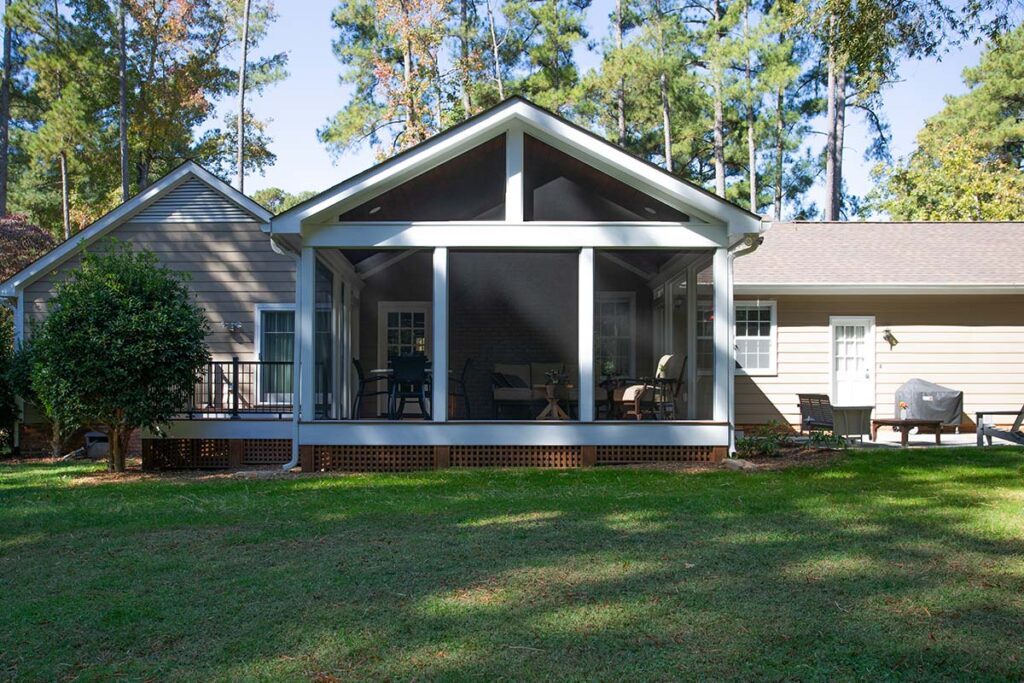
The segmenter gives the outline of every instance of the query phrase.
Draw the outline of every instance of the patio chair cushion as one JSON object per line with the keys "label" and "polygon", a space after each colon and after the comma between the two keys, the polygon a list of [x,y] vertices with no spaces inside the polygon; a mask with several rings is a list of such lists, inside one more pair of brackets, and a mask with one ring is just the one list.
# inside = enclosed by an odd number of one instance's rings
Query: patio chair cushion
{"label": "patio chair cushion", "polygon": [[500,364],[495,364],[492,375],[493,381],[493,397],[496,401],[519,402],[528,402],[534,400],[534,392],[530,383],[530,366],[526,364]]}

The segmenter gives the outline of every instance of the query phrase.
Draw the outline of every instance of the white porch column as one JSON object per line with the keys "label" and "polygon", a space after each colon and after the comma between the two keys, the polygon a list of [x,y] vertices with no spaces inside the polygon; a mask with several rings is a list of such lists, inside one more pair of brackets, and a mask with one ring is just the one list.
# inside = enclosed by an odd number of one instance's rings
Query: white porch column
{"label": "white porch column", "polygon": [[350,414],[352,400],[354,396],[352,389],[353,348],[352,327],[352,308],[353,296],[351,284],[345,281],[342,286],[342,301],[340,326],[342,350],[341,359],[340,377],[342,385],[339,393],[342,403],[339,418],[350,418],[355,417]]}
{"label": "white porch column", "polygon": [[448,248],[440,247],[433,250],[433,318],[432,329],[433,337],[431,414],[434,422],[446,422],[448,410]]}
{"label": "white porch column", "polygon": [[524,153],[524,134],[522,128],[514,126],[506,133],[506,183],[505,206],[505,222],[519,223],[524,220],[524,182],[523,173],[524,165],[523,161]]}
{"label": "white porch column", "polygon": [[584,248],[580,250],[578,266],[578,327],[579,347],[578,351],[579,367],[578,398],[578,414],[581,422],[594,422],[594,384],[595,380],[594,361],[594,248]]}
{"label": "white porch column", "polygon": [[698,393],[697,389],[698,373],[698,340],[698,308],[697,304],[698,294],[698,285],[697,281],[698,267],[692,264],[687,267],[686,274],[686,289],[687,295],[686,306],[687,314],[686,346],[688,358],[686,372],[687,403],[686,404],[687,418],[692,420],[697,418],[697,405]]}
{"label": "white porch column", "polygon": [[298,368],[300,417],[302,421],[311,421],[315,419],[315,369],[314,346],[315,302],[315,281],[316,259],[314,248],[303,246],[301,253],[301,263],[297,274],[298,306],[295,327],[300,359]]}
{"label": "white porch column", "polygon": [[727,248],[721,247],[715,250],[713,261],[714,313],[714,384],[713,419],[718,422],[728,422],[730,413],[729,405],[731,371],[729,366],[732,360],[730,325],[731,320],[730,305],[731,295],[729,271],[730,267],[730,259]]}

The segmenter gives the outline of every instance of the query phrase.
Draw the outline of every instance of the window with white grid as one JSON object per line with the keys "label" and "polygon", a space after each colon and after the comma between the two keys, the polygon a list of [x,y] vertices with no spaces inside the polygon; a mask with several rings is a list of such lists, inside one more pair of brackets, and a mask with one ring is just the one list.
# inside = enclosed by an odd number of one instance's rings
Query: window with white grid
{"label": "window with white grid", "polygon": [[776,375],[777,336],[776,305],[774,301],[757,301],[753,302],[735,302],[735,332],[736,360],[740,369],[748,375]]}

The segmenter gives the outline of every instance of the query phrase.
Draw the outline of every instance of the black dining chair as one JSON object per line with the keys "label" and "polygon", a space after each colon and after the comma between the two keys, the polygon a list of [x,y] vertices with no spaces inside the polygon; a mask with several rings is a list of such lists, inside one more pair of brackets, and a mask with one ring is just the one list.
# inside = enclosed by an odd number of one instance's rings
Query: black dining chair
{"label": "black dining chair", "polygon": [[390,387],[389,410],[389,419],[402,420],[407,399],[416,399],[424,419],[430,420],[430,413],[427,407],[427,388],[429,384],[427,373],[427,357],[420,355],[400,356],[392,358],[390,364],[392,369]]}
{"label": "black dining chair", "polygon": [[467,358],[458,377],[449,377],[449,396],[455,399],[462,398],[465,410],[465,420],[471,419],[469,401],[466,382],[469,369],[472,362],[470,358]]}
{"label": "black dining chair", "polygon": [[351,419],[358,419],[360,415],[360,410],[363,399],[366,398],[390,394],[385,385],[381,386],[380,382],[386,382],[388,378],[385,376],[367,376],[364,368],[360,360],[354,358],[352,361],[357,375],[358,389],[352,405]]}

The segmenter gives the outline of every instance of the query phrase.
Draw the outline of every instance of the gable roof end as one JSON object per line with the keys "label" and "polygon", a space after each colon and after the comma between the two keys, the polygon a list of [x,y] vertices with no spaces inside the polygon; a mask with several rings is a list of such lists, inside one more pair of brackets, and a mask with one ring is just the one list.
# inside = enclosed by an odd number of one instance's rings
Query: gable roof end
{"label": "gable roof end", "polygon": [[505,131],[513,124],[521,126],[526,133],[550,137],[570,147],[585,160],[591,158],[644,186],[651,186],[697,212],[710,215],[729,224],[731,233],[761,232],[761,217],[624,150],[605,139],[519,96],[514,96],[489,109],[341,182],[310,199],[274,217],[269,230],[273,233],[300,233],[302,222],[309,219],[329,218],[337,205],[354,197],[372,196],[374,188],[406,174],[413,177]]}
{"label": "gable roof end", "polygon": [[70,238],[64,241],[0,285],[0,296],[11,297],[42,275],[52,270],[72,256],[100,239],[122,224],[130,220],[153,205],[186,182],[200,181],[237,207],[255,222],[268,225],[273,214],[193,161],[187,161],[136,195]]}

